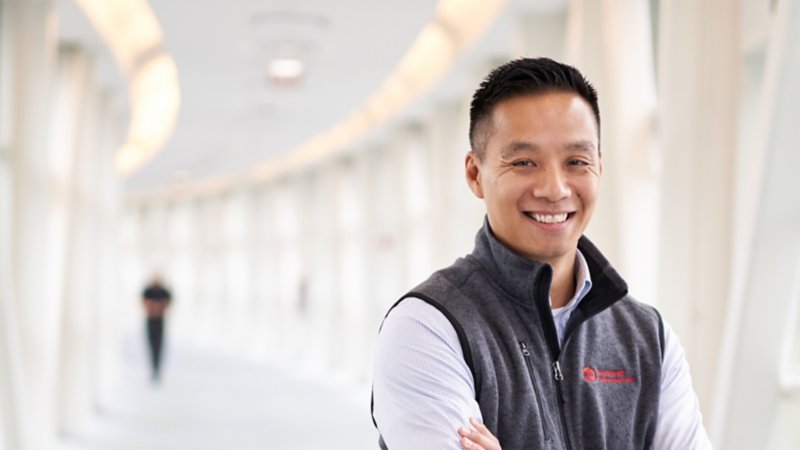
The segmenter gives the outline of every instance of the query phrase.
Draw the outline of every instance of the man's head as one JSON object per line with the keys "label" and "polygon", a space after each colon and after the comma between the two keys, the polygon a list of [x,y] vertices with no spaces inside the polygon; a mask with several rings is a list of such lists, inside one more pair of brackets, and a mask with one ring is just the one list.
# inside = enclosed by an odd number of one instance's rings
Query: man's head
{"label": "man's head", "polygon": [[568,267],[573,264],[578,241],[589,222],[596,202],[602,168],[599,150],[599,117],[595,91],[575,69],[546,59],[514,61],[494,70],[475,94],[472,109],[471,137],[473,148],[466,158],[466,178],[473,193],[485,202],[489,224],[496,238],[515,252],[530,259]]}
{"label": "man's head", "polygon": [[591,108],[597,125],[599,143],[600,117],[597,93],[595,89],[578,70],[571,66],[563,64],[547,58],[522,58],[507,63],[494,69],[483,81],[473,96],[470,111],[469,139],[472,150],[481,159],[488,136],[491,132],[491,114],[495,106],[504,100],[523,95],[540,94],[552,92],[571,92],[583,98]]}

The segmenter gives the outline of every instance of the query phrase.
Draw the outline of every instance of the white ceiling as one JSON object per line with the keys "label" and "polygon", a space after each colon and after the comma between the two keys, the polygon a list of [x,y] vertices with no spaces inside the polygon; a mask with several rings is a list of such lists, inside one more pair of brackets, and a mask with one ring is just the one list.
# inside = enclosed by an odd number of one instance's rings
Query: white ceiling
{"label": "white ceiling", "polygon": [[[358,108],[391,72],[422,29],[433,18],[436,4],[435,0],[291,0],[149,0],[163,30],[165,47],[177,64],[181,93],[181,108],[175,132],[161,153],[126,181],[126,190],[131,193],[167,186],[176,181],[194,181],[225,174],[237,173],[297,146],[306,140],[324,131]],[[486,36],[456,64],[451,74],[434,89],[435,99],[447,94],[462,95],[471,90],[475,68],[495,55],[504,55],[510,51],[514,18],[525,12],[557,10],[564,7],[565,0],[529,1],[512,1]],[[121,100],[125,100],[126,91],[109,55],[72,0],[56,0],[62,41],[79,41],[96,55],[102,82],[116,89]],[[295,37],[307,43],[303,51],[308,64],[307,76],[297,86],[281,87],[270,84],[265,75],[266,64],[275,47],[271,43],[287,37]]]}

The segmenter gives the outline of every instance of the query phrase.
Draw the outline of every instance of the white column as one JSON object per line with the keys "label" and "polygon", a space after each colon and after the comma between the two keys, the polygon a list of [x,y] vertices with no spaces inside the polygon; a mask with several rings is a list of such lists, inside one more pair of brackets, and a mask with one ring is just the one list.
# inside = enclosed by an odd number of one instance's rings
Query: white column
{"label": "white column", "polygon": [[[328,240],[323,237],[327,232],[334,233],[337,221],[334,213],[326,214],[329,208],[335,208],[334,186],[330,184],[320,190],[318,172],[303,171],[292,175],[292,206],[296,220],[291,252],[296,256],[296,265],[291,285],[287,285],[286,307],[294,321],[291,326],[294,334],[292,354],[296,357],[295,365],[307,369],[324,371],[329,366],[330,358],[339,361],[326,346],[333,346],[333,350],[339,349],[340,345],[324,334],[330,324],[330,316],[321,317],[319,306],[338,302],[339,297],[335,289],[325,291],[314,285],[321,280],[317,277],[327,275],[330,281],[339,281],[335,271],[338,266],[332,261],[330,250],[336,245],[335,240]],[[335,165],[329,164],[321,166],[335,173]],[[322,324],[318,330],[314,323]]]}
{"label": "white column", "polygon": [[662,179],[659,302],[663,314],[680,336],[686,350],[702,409],[708,419],[711,413],[710,401],[717,374],[716,355],[720,354],[723,325],[728,306],[732,246],[732,217],[737,135],[737,121],[740,62],[739,3],[722,0],[704,1],[680,0],[661,3],[658,65],[660,82]]}
{"label": "white column", "polygon": [[[0,372],[3,376],[0,380],[0,450],[7,450],[21,447],[19,432],[21,396],[19,390],[21,383],[21,359],[16,322],[11,303],[13,299],[10,252],[0,251]],[[0,141],[0,248],[6,249],[10,247],[12,240],[10,223],[11,211],[10,199],[11,187],[10,179],[11,175],[7,159],[7,148]],[[6,93],[0,89],[0,102]],[[0,47],[0,56],[4,52]]]}
{"label": "white column", "polygon": [[60,431],[75,431],[89,415],[93,392],[92,385],[94,374],[91,369],[94,302],[92,285],[93,271],[98,256],[94,239],[96,219],[96,193],[93,181],[98,178],[97,153],[96,141],[93,137],[96,131],[97,98],[94,94],[90,70],[90,62],[85,54],[73,47],[61,47],[59,55],[58,77],[54,94],[54,110],[50,145],[53,163],[52,175],[56,186],[56,208],[64,218],[64,236],[65,240],[63,258],[56,263],[62,268],[55,283],[61,294],[63,304],[59,342],[59,359],[57,383],[58,415],[58,427]]}
{"label": "white column", "polygon": [[399,165],[396,151],[389,145],[383,145],[369,150],[369,181],[370,189],[368,198],[367,227],[366,238],[369,243],[369,266],[371,270],[367,293],[372,312],[373,336],[377,335],[378,328],[389,307],[411,287],[406,282],[403,260],[404,251],[401,233],[402,225],[401,199],[398,187],[401,183],[400,173],[396,169]]}
{"label": "white column", "polygon": [[246,240],[248,224],[249,211],[246,207],[247,200],[245,190],[237,189],[230,192],[224,197],[223,214],[219,219],[222,225],[224,252],[223,272],[220,274],[223,280],[226,302],[224,309],[224,317],[226,317],[225,332],[220,336],[226,340],[226,347],[235,352],[241,352],[246,344],[247,330],[247,307],[249,302],[247,289],[250,276],[250,268],[246,262],[246,248],[251,244]]}
{"label": "white column", "polygon": [[22,375],[21,383],[15,386],[22,397],[17,425],[19,449],[43,449],[53,436],[54,374],[57,358],[56,343],[60,310],[58,287],[52,282],[58,278],[58,253],[64,249],[57,243],[59,232],[63,230],[63,216],[55,215],[50,176],[51,161],[48,146],[51,81],[55,51],[55,33],[51,1],[10,1],[3,4],[3,39],[9,41],[10,87],[11,102],[10,161],[12,181],[11,232],[12,312],[18,325]]}
{"label": "white column", "polygon": [[135,303],[130,300],[138,296],[139,284],[129,292],[123,276],[124,268],[120,240],[120,231],[123,226],[120,181],[114,167],[114,154],[126,131],[127,111],[116,96],[103,91],[94,124],[98,141],[95,156],[97,167],[94,177],[87,180],[96,196],[96,233],[93,237],[97,250],[97,258],[94,268],[92,285],[95,289],[94,341],[95,355],[94,361],[96,376],[93,383],[94,397],[101,406],[112,391],[118,376],[123,323],[120,313],[124,304]]}
{"label": "white column", "polygon": [[568,59],[585,74],[597,89],[601,112],[601,145],[603,172],[599,201],[594,218],[586,233],[605,253],[627,281],[632,295],[645,302],[655,303],[658,229],[658,188],[653,138],[656,104],[649,3],[635,0],[607,0],[600,2],[582,0],[570,2],[567,32]]}
{"label": "white column", "polygon": [[[0,373],[5,374],[0,380],[0,450],[16,449],[21,447],[19,432],[21,417],[22,396],[20,391],[22,377],[19,332],[11,303],[14,299],[13,292],[11,254],[3,250],[0,254]],[[10,180],[11,174],[7,162],[6,149],[0,145],[0,248],[10,248],[12,241],[10,222],[11,212],[10,198],[11,186]]]}
{"label": "white column", "polygon": [[196,270],[198,266],[196,245],[197,239],[196,234],[199,230],[194,215],[195,202],[188,200],[182,200],[173,204],[169,215],[168,238],[169,244],[172,250],[169,281],[173,300],[168,310],[170,336],[181,340],[191,340],[197,326],[196,311],[197,282],[199,275]]}
{"label": "white column", "polygon": [[226,300],[223,272],[224,245],[220,220],[222,216],[222,199],[218,196],[208,196],[198,201],[196,226],[200,228],[199,239],[196,244],[200,247],[198,262],[198,273],[197,318],[199,325],[197,333],[194,337],[197,343],[208,348],[217,348],[221,347],[220,338],[227,331],[223,328]]}
{"label": "white column", "polygon": [[[13,265],[11,251],[0,251],[0,372],[4,374],[0,381],[0,450],[16,449],[22,447],[20,434],[22,397],[20,392],[22,375],[20,348],[18,340],[19,336],[13,302],[15,298],[14,293]],[[16,42],[13,38],[12,11],[5,2],[0,2],[0,249],[10,249],[13,241],[12,230],[13,204],[12,200],[13,186],[12,180],[11,149],[13,106],[12,98],[14,94],[12,72],[11,68],[14,64],[12,56],[12,46]]]}
{"label": "white column", "polygon": [[276,253],[277,244],[276,229],[275,225],[277,220],[275,216],[274,185],[260,185],[256,198],[256,240],[254,245],[257,249],[256,255],[257,259],[256,268],[257,274],[257,311],[254,316],[259,324],[254,351],[257,356],[266,357],[274,353],[280,339],[276,331],[279,320],[277,316],[278,278],[277,272],[280,261]]}
{"label": "white column", "polygon": [[402,207],[405,238],[404,246],[407,252],[405,259],[408,289],[412,288],[426,279],[437,267],[432,265],[433,246],[431,194],[431,154],[424,146],[419,125],[411,124],[398,129],[396,144],[400,153],[400,164],[398,168],[401,172],[401,183],[399,187],[402,191],[395,206]]}
{"label": "white column", "polygon": [[367,279],[370,272],[366,262],[367,244],[365,240],[365,210],[368,174],[366,160],[360,153],[355,153],[338,164],[335,180],[337,198],[335,203],[338,226],[337,242],[338,246],[338,294],[341,305],[341,324],[340,333],[343,352],[342,368],[348,380],[366,381],[367,351],[366,345],[368,328],[366,294]]}
{"label": "white column", "polygon": [[[455,259],[468,253],[472,250],[474,234],[481,225],[482,209],[482,202],[474,197],[469,190],[465,177],[464,161],[469,150],[467,113],[462,105],[469,102],[469,93],[465,92],[462,100],[436,105],[425,134],[430,155],[431,210],[430,215],[433,247],[431,256],[433,268],[439,269],[454,263]],[[471,219],[465,222],[460,221],[465,215],[464,210],[477,212],[473,214]]]}
{"label": "white column", "polygon": [[388,309],[409,287],[402,284],[401,245],[399,241],[400,215],[396,190],[399,183],[399,175],[391,152],[384,146],[374,145],[363,152],[368,168],[367,177],[368,189],[366,193],[364,217],[365,223],[363,238],[366,244],[366,256],[365,263],[368,268],[368,275],[365,287],[365,292],[367,312],[365,322],[369,331],[370,375],[375,341],[382,320]]}
{"label": "white column", "polygon": [[[8,450],[21,448],[20,428],[22,420],[21,414],[22,396],[21,390],[22,371],[19,338],[19,332],[14,314],[12,302],[14,298],[13,293],[11,256],[10,252],[0,251],[0,371],[3,375],[0,379],[0,450]],[[10,198],[11,186],[10,180],[11,174],[7,162],[7,150],[0,141],[0,248],[10,248],[12,241],[10,222],[11,212]],[[0,101],[6,93],[0,89]]]}
{"label": "white column", "polygon": [[120,251],[119,270],[116,280],[118,284],[112,292],[119,292],[120,302],[116,304],[114,310],[116,325],[121,329],[123,334],[127,337],[137,333],[143,333],[142,324],[144,314],[140,298],[143,286],[142,284],[148,275],[145,269],[144,223],[144,206],[137,206],[129,205],[120,219],[117,237]]}
{"label": "white column", "polygon": [[259,347],[258,343],[262,328],[265,324],[259,321],[261,306],[259,292],[259,281],[262,276],[259,251],[260,242],[259,227],[261,219],[258,207],[259,191],[253,185],[246,185],[241,188],[243,215],[241,243],[242,247],[242,258],[246,273],[241,280],[242,284],[241,293],[243,295],[242,322],[244,330],[240,349],[246,355],[255,356]]}
{"label": "white column", "polygon": [[302,348],[301,335],[297,328],[298,319],[297,308],[297,295],[302,269],[302,263],[299,242],[301,235],[299,231],[301,227],[299,185],[297,177],[280,181],[277,187],[275,208],[274,213],[276,217],[276,253],[278,257],[278,285],[276,303],[277,308],[276,315],[279,321],[276,328],[276,336],[281,344],[276,348],[278,357],[286,362],[291,362]]}
{"label": "white column", "polygon": [[[797,314],[797,303],[800,296],[800,203],[797,198],[797,167],[800,162],[800,154],[797,150],[797,125],[800,121],[797,105],[800,100],[800,31],[796,26],[800,18],[800,1],[791,0],[778,3],[774,18],[770,25],[770,40],[767,52],[762,101],[758,109],[759,122],[749,160],[750,164],[745,170],[749,194],[739,199],[744,218],[750,213],[739,234],[744,241],[738,242],[735,254],[729,320],[724,341],[725,346],[719,372],[713,438],[719,448],[794,448],[798,442],[786,442],[789,433],[796,434],[798,394],[782,389],[781,369],[793,336],[791,311]],[[794,417],[780,418],[781,405],[788,406],[793,402]]]}
{"label": "white column", "polygon": [[308,174],[305,204],[307,208],[305,214],[308,223],[305,228],[306,236],[304,240],[312,248],[304,247],[304,258],[306,265],[299,281],[298,292],[302,297],[298,306],[304,326],[308,328],[308,334],[313,344],[306,349],[308,357],[305,362],[306,366],[317,371],[329,370],[339,357],[337,352],[341,346],[335,334],[341,323],[337,304],[339,297],[338,289],[339,283],[338,266],[335,253],[338,225],[336,213],[335,180],[332,166],[328,164],[319,167]]}
{"label": "white column", "polygon": [[205,344],[211,341],[209,321],[209,311],[211,298],[209,290],[212,282],[209,278],[214,276],[213,269],[210,265],[210,261],[214,256],[210,255],[210,244],[214,231],[209,231],[210,225],[208,219],[210,198],[199,198],[189,200],[188,213],[192,231],[192,236],[188,243],[190,254],[193,260],[191,273],[192,293],[192,298],[187,300],[186,304],[178,305],[176,300],[172,313],[184,315],[191,321],[191,326],[187,326],[187,336],[192,343],[199,344]]}

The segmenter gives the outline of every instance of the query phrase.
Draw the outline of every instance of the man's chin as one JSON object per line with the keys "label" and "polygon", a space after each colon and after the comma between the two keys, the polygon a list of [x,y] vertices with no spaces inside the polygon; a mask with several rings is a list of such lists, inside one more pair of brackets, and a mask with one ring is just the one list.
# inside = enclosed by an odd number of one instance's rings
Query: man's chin
{"label": "man's chin", "polygon": [[544,262],[552,264],[565,257],[567,257],[573,254],[577,246],[564,245],[559,246],[550,246],[528,247],[521,254],[529,259],[541,262]]}

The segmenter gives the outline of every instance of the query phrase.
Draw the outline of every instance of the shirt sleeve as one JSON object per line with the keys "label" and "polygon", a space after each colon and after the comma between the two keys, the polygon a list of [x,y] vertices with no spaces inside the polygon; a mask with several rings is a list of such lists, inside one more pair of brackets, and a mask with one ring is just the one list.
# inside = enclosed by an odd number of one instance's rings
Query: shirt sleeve
{"label": "shirt sleeve", "polygon": [[408,298],[395,307],[385,319],[376,344],[374,367],[373,392],[374,405],[373,414],[378,428],[389,449],[396,450],[460,450],[458,427],[468,424],[468,418],[474,417],[482,421],[480,410],[476,400],[472,373],[464,360],[458,336],[448,319],[434,307],[417,298]]}
{"label": "shirt sleeve", "polygon": [[665,350],[661,383],[661,394],[658,415],[658,421],[651,450],[675,450],[679,449],[700,450],[712,449],[712,445],[704,428],[698,400],[693,388],[689,367],[684,351],[677,336],[668,324],[664,321],[665,343]]}

